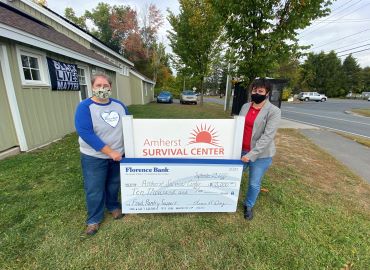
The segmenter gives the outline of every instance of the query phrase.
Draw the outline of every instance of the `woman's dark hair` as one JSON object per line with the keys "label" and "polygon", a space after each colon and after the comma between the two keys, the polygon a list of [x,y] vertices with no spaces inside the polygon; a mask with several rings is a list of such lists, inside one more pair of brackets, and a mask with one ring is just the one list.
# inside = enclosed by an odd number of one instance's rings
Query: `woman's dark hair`
{"label": "woman's dark hair", "polygon": [[268,79],[263,78],[259,78],[257,79],[256,79],[250,84],[249,91],[253,91],[251,90],[258,88],[262,88],[266,89],[266,93],[269,93],[271,90],[271,84]]}

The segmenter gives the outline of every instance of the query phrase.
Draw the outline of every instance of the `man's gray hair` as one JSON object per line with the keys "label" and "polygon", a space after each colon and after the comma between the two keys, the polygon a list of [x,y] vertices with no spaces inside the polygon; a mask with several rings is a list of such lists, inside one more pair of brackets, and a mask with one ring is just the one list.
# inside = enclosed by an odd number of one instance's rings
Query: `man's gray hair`
{"label": "man's gray hair", "polygon": [[111,77],[104,73],[100,72],[99,72],[97,73],[96,73],[92,76],[91,81],[91,85],[94,85],[95,80],[99,77],[105,78],[109,83],[111,87],[112,83],[112,81]]}

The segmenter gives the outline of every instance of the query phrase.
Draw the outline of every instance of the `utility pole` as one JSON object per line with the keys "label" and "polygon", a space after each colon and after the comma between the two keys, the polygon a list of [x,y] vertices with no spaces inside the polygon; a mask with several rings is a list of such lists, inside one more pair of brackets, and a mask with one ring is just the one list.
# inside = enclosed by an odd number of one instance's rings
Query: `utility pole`
{"label": "utility pole", "polygon": [[228,66],[228,70],[226,86],[225,100],[224,107],[224,111],[226,111],[228,110],[230,106],[231,88],[231,74],[230,76],[231,70],[231,65],[229,61]]}

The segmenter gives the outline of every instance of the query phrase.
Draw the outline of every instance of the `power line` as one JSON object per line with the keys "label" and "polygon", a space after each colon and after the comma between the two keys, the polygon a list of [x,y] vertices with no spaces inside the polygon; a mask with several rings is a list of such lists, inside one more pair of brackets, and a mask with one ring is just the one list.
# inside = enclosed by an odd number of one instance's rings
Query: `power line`
{"label": "power line", "polygon": [[357,53],[370,50],[370,48],[366,49],[364,49],[362,50],[349,53],[342,55],[338,55],[338,57],[348,56],[346,55],[348,55]]}
{"label": "power line", "polygon": [[360,44],[364,42],[370,41],[370,39],[367,39],[359,42],[353,43],[352,44],[343,46],[333,49],[332,50],[336,51],[336,50],[348,47],[355,45]]}
{"label": "power line", "polygon": [[[355,12],[360,9],[364,8],[365,6],[370,5],[370,3],[368,3],[364,5],[340,17],[335,19],[335,21],[339,21],[338,20],[347,16]],[[322,25],[315,29],[309,32],[302,36],[301,37],[301,38],[305,36],[310,33],[317,31],[317,30],[322,28],[326,26],[324,25],[326,24]],[[350,7],[358,3],[360,2],[358,2],[354,4],[350,6]]]}
{"label": "power line", "polygon": [[319,23],[353,23],[357,22],[355,23],[359,22],[362,23],[360,22],[365,22],[370,21],[370,19],[362,19],[364,20],[359,19],[357,20],[346,20],[336,21],[336,20],[324,22],[316,22]]}
{"label": "power line", "polygon": [[361,9],[366,6],[370,4],[370,3],[368,3],[364,5],[359,7],[359,8],[356,9],[346,14],[341,17],[337,18],[336,21],[351,14],[360,9]]}
{"label": "power line", "polygon": [[[313,32],[323,27],[324,27],[324,25],[320,25],[315,29],[313,29],[307,33],[305,35],[301,36],[301,38],[307,35],[308,34]],[[334,17],[338,15],[338,14],[342,12],[342,11],[336,14],[334,14],[334,13],[325,18],[322,22],[324,22],[330,18],[330,17]],[[354,3],[345,9],[343,11],[344,11],[357,4],[361,2],[362,0],[357,1],[359,2]],[[352,1],[354,0],[350,0],[350,1],[345,4],[347,4],[351,2]],[[301,34],[307,31],[304,31],[299,34]],[[341,7],[344,6],[343,4]],[[308,30],[307,28],[306,30]]]}
{"label": "power line", "polygon": [[[327,20],[331,17],[335,16],[337,15],[333,13],[336,13],[334,12],[340,9],[344,6],[348,4],[354,0],[349,0],[351,1],[348,1],[344,4],[337,8],[332,10],[330,15],[322,20],[322,21],[326,21]],[[301,34],[307,31],[308,31],[309,28],[315,25],[311,25],[309,26],[305,29],[305,30],[301,32]],[[361,0],[358,2],[363,1]]]}
{"label": "power line", "polygon": [[315,46],[312,48],[316,48],[316,49],[327,45],[333,43],[347,38],[353,36],[357,35],[370,30],[370,29],[366,29],[364,30],[351,35],[349,35],[339,39],[326,43],[319,46]]}
{"label": "power line", "polygon": [[370,45],[370,43],[360,46],[352,48],[337,52],[335,53],[339,53],[337,54],[344,52],[359,48],[363,47],[368,46]]}

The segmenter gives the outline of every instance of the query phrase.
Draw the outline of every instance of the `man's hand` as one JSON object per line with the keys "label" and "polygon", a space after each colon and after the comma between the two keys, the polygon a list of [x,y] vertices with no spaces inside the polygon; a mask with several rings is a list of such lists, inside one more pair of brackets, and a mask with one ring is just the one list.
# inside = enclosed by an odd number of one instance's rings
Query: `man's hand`
{"label": "man's hand", "polygon": [[241,160],[246,163],[247,163],[251,160],[245,155],[243,156],[242,156]]}

